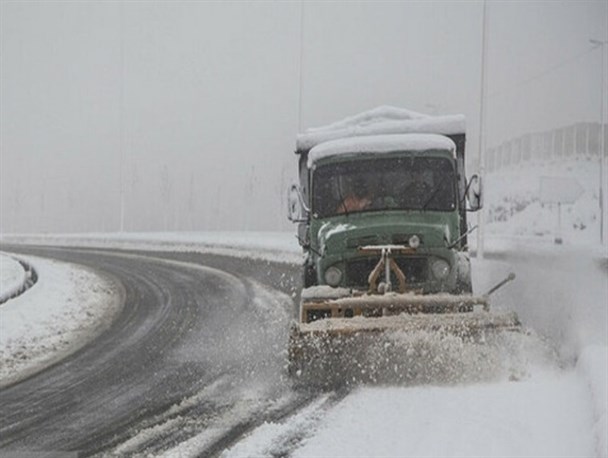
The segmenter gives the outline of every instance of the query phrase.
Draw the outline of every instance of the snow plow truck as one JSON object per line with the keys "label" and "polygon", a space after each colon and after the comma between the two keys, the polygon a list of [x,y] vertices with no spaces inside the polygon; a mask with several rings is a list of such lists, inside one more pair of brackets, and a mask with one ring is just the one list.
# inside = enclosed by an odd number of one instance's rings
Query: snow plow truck
{"label": "snow plow truck", "polygon": [[291,327],[288,352],[290,376],[306,385],[333,385],[337,383],[444,380],[469,374],[484,355],[477,352],[469,358],[468,347],[483,348],[491,332],[518,330],[518,317],[512,312],[496,313],[490,308],[489,293],[512,279],[512,274],[485,295],[473,295],[467,238],[471,231],[467,223],[467,212],[480,210],[482,203],[481,179],[475,175],[467,180],[465,173],[465,119],[463,115],[429,116],[403,109],[383,106],[324,127],[311,129],[297,136],[299,183],[291,186],[288,197],[289,219],[298,225],[297,236],[305,255],[302,290],[297,314]]}

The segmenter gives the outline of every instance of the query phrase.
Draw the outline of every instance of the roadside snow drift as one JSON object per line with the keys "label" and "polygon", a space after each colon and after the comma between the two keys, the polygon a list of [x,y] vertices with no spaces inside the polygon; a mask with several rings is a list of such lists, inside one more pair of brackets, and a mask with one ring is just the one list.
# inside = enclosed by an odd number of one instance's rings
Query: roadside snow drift
{"label": "roadside snow drift", "polygon": [[17,294],[24,285],[26,280],[26,273],[22,265],[15,259],[6,255],[0,254],[0,303],[4,302],[14,295]]}
{"label": "roadside snow drift", "polygon": [[[572,374],[540,373],[526,381],[449,387],[367,388],[354,393],[333,409],[327,415],[316,427],[316,434],[291,456],[298,457],[332,456],[365,457],[373,456],[394,457],[566,457],[595,455],[590,405],[585,386]],[[263,450],[251,450],[251,456]]]}
{"label": "roadside snow drift", "polygon": [[0,305],[0,387],[11,384],[45,368],[75,351],[108,327],[122,306],[120,289],[108,279],[99,276],[81,266],[28,256],[27,261],[34,266],[39,276],[37,283],[26,292]]}

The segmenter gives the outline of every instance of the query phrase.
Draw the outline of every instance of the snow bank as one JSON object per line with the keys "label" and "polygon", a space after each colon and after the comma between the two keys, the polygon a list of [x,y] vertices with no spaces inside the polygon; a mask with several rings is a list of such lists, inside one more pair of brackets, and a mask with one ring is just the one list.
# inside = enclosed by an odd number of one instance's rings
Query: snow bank
{"label": "snow bank", "polygon": [[585,348],[581,354],[577,366],[577,370],[583,379],[587,382],[592,400],[594,418],[592,430],[596,439],[596,451],[595,456],[600,457],[608,457],[608,346],[593,345]]}
{"label": "snow bank", "polygon": [[[599,180],[598,165],[596,161],[571,159],[547,164],[526,164],[497,172],[488,174],[485,179],[485,199],[487,210],[487,234],[497,238],[526,239],[532,244],[552,244],[556,235],[561,235],[564,244],[582,246],[598,246],[600,241],[599,224],[600,217],[599,196]],[[583,194],[573,204],[561,204],[561,234],[557,234],[558,226],[558,209],[556,204],[541,203],[541,181],[542,177],[558,177],[576,180],[583,190]],[[608,256],[605,249],[603,255]]]}
{"label": "snow bank", "polygon": [[[608,427],[606,417],[608,409],[608,311],[606,305],[608,301],[608,249],[600,244],[599,174],[597,161],[580,158],[540,164],[524,164],[489,174],[486,178],[486,205],[488,209],[486,244],[488,251],[504,253],[508,262],[517,264],[518,286],[512,293],[501,295],[507,307],[515,309],[524,322],[549,338],[565,363],[573,365],[582,384],[587,386],[593,414],[593,422],[590,428],[595,438],[595,450],[592,456],[608,457]],[[548,176],[575,180],[582,189],[582,194],[574,203],[561,205],[561,231],[558,231],[558,209],[556,205],[541,202],[541,179]],[[500,270],[486,262],[478,263],[483,276]],[[563,245],[554,244],[558,236],[562,238]],[[470,237],[471,245],[476,246],[476,237]],[[513,266],[504,267],[502,274]]]}
{"label": "snow bank", "polygon": [[23,267],[16,259],[0,253],[0,303],[4,302],[21,290],[25,283],[26,279],[26,273]]}
{"label": "snow bank", "polygon": [[107,328],[120,309],[120,292],[112,282],[79,266],[28,256],[26,260],[35,267],[39,277],[37,283],[25,293],[8,301],[0,306],[0,386],[6,386],[39,371],[79,349],[87,342]]}
{"label": "snow bank", "polygon": [[595,452],[586,388],[573,373],[560,374],[550,373],[538,373],[527,381],[449,387],[377,388],[362,389],[345,398],[338,406],[330,411],[317,426],[317,433],[291,455],[295,457],[367,457],[372,456],[395,457],[544,457],[593,456]]}

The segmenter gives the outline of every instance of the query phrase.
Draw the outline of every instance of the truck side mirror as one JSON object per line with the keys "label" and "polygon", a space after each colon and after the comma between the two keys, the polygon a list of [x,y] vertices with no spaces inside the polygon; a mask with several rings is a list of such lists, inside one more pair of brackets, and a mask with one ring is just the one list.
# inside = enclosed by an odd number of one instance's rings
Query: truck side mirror
{"label": "truck side mirror", "polygon": [[288,219],[294,223],[307,222],[307,209],[304,202],[301,192],[297,184],[292,184],[288,191],[287,204],[288,202]]}
{"label": "truck side mirror", "polygon": [[475,212],[479,210],[483,207],[482,180],[481,177],[475,174],[469,179],[466,190],[466,194],[468,202],[468,206],[467,211]]}

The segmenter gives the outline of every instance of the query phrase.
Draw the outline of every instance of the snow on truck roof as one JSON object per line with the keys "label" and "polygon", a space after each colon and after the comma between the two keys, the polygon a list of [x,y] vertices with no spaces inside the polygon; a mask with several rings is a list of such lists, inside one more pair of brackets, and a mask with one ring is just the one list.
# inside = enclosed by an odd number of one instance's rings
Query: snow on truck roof
{"label": "snow on truck roof", "polygon": [[455,143],[449,138],[443,135],[431,134],[401,134],[397,135],[376,135],[372,136],[343,138],[322,143],[312,148],[309,153],[308,158],[308,168],[312,167],[314,163],[323,158],[346,154],[368,153],[373,154],[380,154],[401,151],[449,150],[454,154],[456,147]]}
{"label": "snow on truck roof", "polygon": [[418,133],[423,134],[439,134],[448,135],[465,133],[466,124],[464,115],[431,116],[400,108],[389,106],[380,106],[326,126],[308,129],[305,133],[299,134],[296,141],[297,151],[307,151],[319,144],[336,139],[377,135]]}

